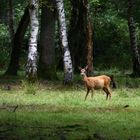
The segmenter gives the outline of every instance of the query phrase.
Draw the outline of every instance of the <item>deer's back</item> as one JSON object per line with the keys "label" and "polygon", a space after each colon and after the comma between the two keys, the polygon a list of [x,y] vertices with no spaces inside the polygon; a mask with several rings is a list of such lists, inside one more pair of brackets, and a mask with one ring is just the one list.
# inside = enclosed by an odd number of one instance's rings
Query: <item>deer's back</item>
{"label": "deer's back", "polygon": [[109,77],[105,75],[100,75],[102,76],[88,77],[87,76],[86,83],[89,88],[99,89],[109,86],[111,80],[110,77]]}

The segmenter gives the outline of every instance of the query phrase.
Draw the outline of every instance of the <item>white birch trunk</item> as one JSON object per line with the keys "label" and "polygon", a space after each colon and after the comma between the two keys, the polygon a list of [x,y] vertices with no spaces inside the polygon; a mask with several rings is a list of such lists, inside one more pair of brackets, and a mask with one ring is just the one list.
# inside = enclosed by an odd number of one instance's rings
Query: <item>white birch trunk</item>
{"label": "white birch trunk", "polygon": [[28,57],[27,64],[26,75],[29,80],[31,80],[36,79],[37,75],[37,46],[38,30],[39,26],[38,17],[38,0],[30,0],[29,12],[30,14],[30,35],[29,44]]}
{"label": "white birch trunk", "polygon": [[60,31],[61,39],[63,50],[63,55],[64,71],[64,84],[71,83],[73,79],[73,70],[71,57],[68,44],[67,33],[66,23],[65,14],[63,0],[56,0],[56,4],[58,12],[58,18],[60,26]]}

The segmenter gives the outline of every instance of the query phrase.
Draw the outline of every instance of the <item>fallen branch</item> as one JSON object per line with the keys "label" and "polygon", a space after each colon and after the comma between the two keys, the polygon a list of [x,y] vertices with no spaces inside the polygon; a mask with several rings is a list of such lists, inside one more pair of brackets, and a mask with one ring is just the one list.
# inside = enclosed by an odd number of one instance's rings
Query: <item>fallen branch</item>
{"label": "fallen branch", "polygon": [[15,107],[13,110],[14,113],[18,107],[18,105],[16,106]]}

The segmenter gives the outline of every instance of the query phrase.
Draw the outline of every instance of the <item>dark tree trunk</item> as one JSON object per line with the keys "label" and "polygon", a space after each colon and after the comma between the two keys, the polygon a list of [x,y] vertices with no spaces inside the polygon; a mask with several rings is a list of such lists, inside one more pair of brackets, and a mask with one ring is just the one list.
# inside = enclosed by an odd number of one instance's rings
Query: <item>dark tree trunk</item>
{"label": "dark tree trunk", "polygon": [[9,29],[11,41],[13,40],[14,35],[14,31],[13,18],[13,9],[12,0],[8,0],[8,17]]}
{"label": "dark tree trunk", "polygon": [[136,33],[135,24],[133,16],[133,0],[128,0],[128,12],[127,10],[128,14],[128,24],[130,36],[130,42],[132,53],[133,70],[132,76],[140,76],[140,58],[137,45],[137,40]]}
{"label": "dark tree trunk", "polygon": [[44,79],[53,80],[57,79],[56,71],[55,56],[55,37],[55,25],[56,17],[54,7],[54,2],[51,0],[49,0],[49,6],[43,6],[42,8],[41,21],[41,25],[40,42],[40,50],[39,48],[40,55],[39,62],[38,73],[39,77]]}
{"label": "dark tree trunk", "polygon": [[75,71],[79,70],[78,69],[78,66],[83,66],[87,65],[87,58],[86,37],[87,18],[87,5],[85,3],[86,0],[71,0],[72,8],[72,13],[70,23],[69,38],[70,49],[72,53],[72,59]]}
{"label": "dark tree trunk", "polygon": [[87,29],[87,50],[88,48],[87,59],[88,71],[87,75],[90,76],[94,75],[93,74],[93,39],[92,41],[93,31],[92,24],[90,18],[88,18]]}
{"label": "dark tree trunk", "polygon": [[2,7],[0,3],[0,23],[2,23]]}
{"label": "dark tree trunk", "polygon": [[20,50],[21,50],[24,37],[26,31],[29,24],[29,14],[28,7],[27,7],[24,12],[24,14],[21,19],[19,25],[15,34],[14,35],[13,39],[11,43],[12,45],[12,49],[10,62],[7,70],[5,73],[7,75],[17,75],[17,73],[19,66],[19,62]]}
{"label": "dark tree trunk", "polygon": [[92,46],[92,27],[90,19],[88,17],[88,1],[86,0],[71,0],[72,7],[72,11],[70,23],[69,37],[70,47],[72,54],[72,58],[75,71],[79,71],[78,68],[78,66],[86,66],[88,63],[89,67],[89,71],[92,71],[93,69],[92,63],[93,59],[92,57],[93,53]]}

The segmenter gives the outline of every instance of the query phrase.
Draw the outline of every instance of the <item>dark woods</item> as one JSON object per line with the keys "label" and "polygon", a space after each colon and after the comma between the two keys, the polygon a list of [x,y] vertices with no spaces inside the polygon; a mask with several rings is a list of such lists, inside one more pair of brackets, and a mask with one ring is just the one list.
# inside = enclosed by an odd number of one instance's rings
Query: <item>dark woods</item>
{"label": "dark woods", "polygon": [[[39,30],[37,44],[38,55],[37,68],[37,74],[39,78],[50,80],[58,80],[57,71],[64,71],[64,80],[73,81],[73,72],[79,72],[78,67],[88,65],[88,75],[96,75],[96,71],[98,71],[112,68],[116,68],[124,72],[130,69],[131,76],[140,76],[140,72],[139,39],[139,16],[140,12],[138,6],[140,2],[137,0],[134,2],[130,0],[126,0],[122,2],[118,1],[100,1],[74,0],[65,1],[57,0],[50,1],[52,0],[45,1],[41,0],[39,4],[38,16],[39,22]],[[0,67],[5,70],[5,75],[17,75],[19,70],[25,70],[26,68],[28,49],[30,33],[31,24],[30,26],[29,5],[28,1],[25,3],[20,0],[16,1],[12,0],[1,1],[0,10],[0,46],[1,50],[0,55]],[[59,6],[63,4],[63,10],[59,11]]]}

